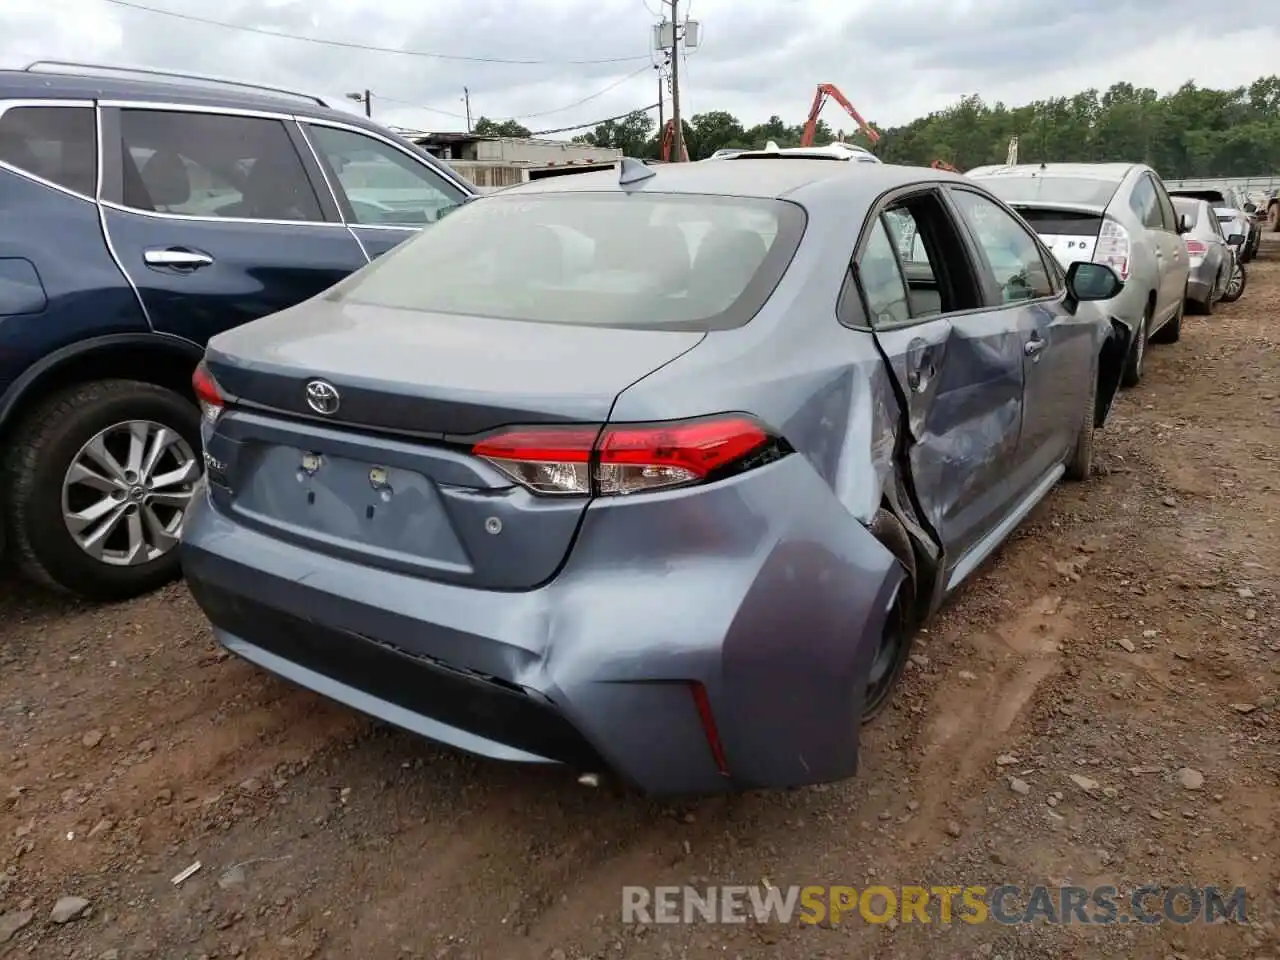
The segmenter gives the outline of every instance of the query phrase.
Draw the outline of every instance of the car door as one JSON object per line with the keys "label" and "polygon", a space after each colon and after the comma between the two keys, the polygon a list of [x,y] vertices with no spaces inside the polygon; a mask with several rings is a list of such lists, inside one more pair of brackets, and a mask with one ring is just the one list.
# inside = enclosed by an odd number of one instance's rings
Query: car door
{"label": "car door", "polygon": [[320,293],[368,261],[343,223],[331,194],[315,188],[320,171],[309,177],[299,148],[310,153],[291,118],[128,103],[103,104],[104,163],[102,197],[108,241],[142,301],[152,328],[202,344],[223,330],[291,306]]}
{"label": "car door", "polygon": [[905,408],[909,437],[906,450],[913,488],[923,513],[940,540],[952,571],[965,561],[1022,497],[1016,460],[1023,401],[1023,343],[1027,337],[1016,312],[986,309],[969,249],[937,187],[926,187],[891,196],[874,210],[855,255],[855,272],[868,325],[889,365]]}
{"label": "car door", "polygon": [[303,121],[303,128],[335,193],[349,227],[371,258],[375,258],[434,222],[469,197],[470,192],[398,144],[369,132],[326,121]]}
{"label": "car door", "polygon": [[1027,336],[1022,345],[1024,386],[1023,413],[1017,460],[1027,482],[1034,488],[1055,479],[1075,446],[1095,369],[1099,319],[1094,308],[1069,309],[1065,301],[1065,280],[1054,258],[1020,219],[991,198],[970,188],[952,187],[947,191],[978,250],[984,276],[994,308],[1018,315],[1014,326]]}
{"label": "car door", "polygon": [[1160,178],[1152,173],[1147,173],[1156,196],[1161,218],[1160,241],[1165,252],[1163,274],[1161,279],[1160,298],[1156,313],[1161,322],[1171,318],[1176,313],[1184,298],[1190,271],[1190,257],[1178,228],[1178,218],[1170,197]]}

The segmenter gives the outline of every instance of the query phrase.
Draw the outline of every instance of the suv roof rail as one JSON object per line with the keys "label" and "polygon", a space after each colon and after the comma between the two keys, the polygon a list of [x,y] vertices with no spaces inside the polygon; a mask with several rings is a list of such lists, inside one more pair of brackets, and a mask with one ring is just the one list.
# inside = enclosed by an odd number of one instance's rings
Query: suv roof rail
{"label": "suv roof rail", "polygon": [[54,60],[35,60],[23,68],[25,72],[72,73],[91,76],[96,72],[164,79],[180,79],[288,96],[314,103],[326,108],[330,105],[318,96],[282,88],[213,76],[136,67]]}

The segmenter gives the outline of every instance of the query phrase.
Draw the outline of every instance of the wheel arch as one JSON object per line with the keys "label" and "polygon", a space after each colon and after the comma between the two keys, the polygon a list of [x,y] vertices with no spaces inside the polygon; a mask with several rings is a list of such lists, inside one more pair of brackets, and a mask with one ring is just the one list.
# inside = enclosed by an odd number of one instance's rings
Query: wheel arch
{"label": "wheel arch", "polygon": [[124,379],[140,381],[169,389],[195,402],[191,386],[191,375],[205,352],[197,344],[179,337],[155,333],[122,333],[93,338],[64,346],[31,365],[0,397],[0,445],[28,412],[53,393],[76,384],[106,379]]}

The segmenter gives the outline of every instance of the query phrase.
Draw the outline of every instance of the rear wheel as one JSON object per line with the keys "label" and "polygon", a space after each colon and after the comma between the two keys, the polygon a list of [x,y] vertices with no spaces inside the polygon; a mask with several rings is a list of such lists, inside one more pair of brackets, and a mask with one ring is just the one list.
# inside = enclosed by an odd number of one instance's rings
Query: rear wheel
{"label": "rear wheel", "polygon": [[1222,299],[1223,303],[1233,303],[1240,299],[1247,284],[1247,273],[1242,262],[1236,261],[1228,280]]}
{"label": "rear wheel", "polygon": [[897,557],[905,573],[904,580],[884,625],[868,678],[862,716],[862,723],[870,722],[882,712],[890,701],[908,662],[916,625],[915,603],[916,589],[916,566],[909,538],[901,524],[889,511],[882,509],[877,514],[872,526],[872,534]]}
{"label": "rear wheel", "polygon": [[192,403],[170,390],[137,381],[107,380],[78,385],[49,398],[24,420],[8,452],[4,480],[7,487],[4,518],[13,557],[22,573],[37,583],[92,600],[119,600],[145,593],[179,576],[177,547],[186,513],[202,470],[198,411]]}
{"label": "rear wheel", "polygon": [[1137,385],[1141,379],[1149,328],[1152,317],[1152,308],[1148,306],[1142,317],[1136,330],[1125,367],[1122,374],[1121,385],[1125,387],[1131,387]]}

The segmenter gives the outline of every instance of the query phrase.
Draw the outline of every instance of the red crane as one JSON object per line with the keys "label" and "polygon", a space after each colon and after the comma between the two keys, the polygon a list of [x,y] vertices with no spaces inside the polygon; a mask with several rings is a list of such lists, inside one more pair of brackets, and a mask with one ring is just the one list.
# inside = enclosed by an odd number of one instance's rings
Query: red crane
{"label": "red crane", "polygon": [[[665,162],[671,162],[671,155],[675,131],[674,120],[668,119],[664,126],[660,143],[660,158]],[[682,139],[682,157],[678,158],[677,162],[689,162],[689,157],[686,143]]]}
{"label": "red crane", "polygon": [[865,121],[853,105],[833,83],[819,83],[817,88],[799,146],[808,147],[813,145],[818,117],[828,98],[834,98],[848,113],[858,125],[859,130],[864,133],[872,144],[877,143],[881,138],[879,133]]}

